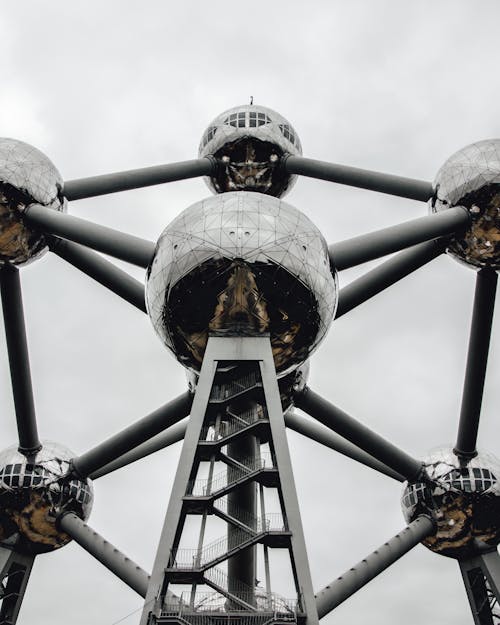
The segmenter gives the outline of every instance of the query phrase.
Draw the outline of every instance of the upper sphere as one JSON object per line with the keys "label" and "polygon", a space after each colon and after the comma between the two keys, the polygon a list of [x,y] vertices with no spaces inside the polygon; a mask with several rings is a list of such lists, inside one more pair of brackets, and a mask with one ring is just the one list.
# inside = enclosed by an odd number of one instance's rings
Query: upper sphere
{"label": "upper sphere", "polygon": [[479,551],[491,549],[500,543],[500,463],[492,454],[480,453],[473,458],[465,460],[457,457],[452,449],[437,449],[425,459],[422,477],[418,482],[406,484],[402,498],[402,509],[408,523],[422,514],[433,516],[437,523],[437,532],[424,540],[423,544],[436,553],[457,558],[467,557]]}
{"label": "upper sphere", "polygon": [[214,156],[218,161],[217,173],[206,180],[208,186],[215,193],[242,190],[259,192],[282,198],[295,182],[297,176],[288,174],[279,166],[281,157],[285,154],[302,155],[301,144],[297,134],[290,123],[278,113],[268,108],[255,105],[244,105],[227,110],[214,119],[205,132],[200,143],[199,157]]}
{"label": "upper sphere", "polygon": [[72,511],[85,521],[89,517],[94,496],[89,479],[80,479],[70,474],[70,460],[75,456],[66,447],[52,442],[44,442],[43,447],[34,455],[27,457],[19,452],[15,446],[0,452],[0,544],[27,553],[39,553],[51,551],[65,545],[71,538],[56,527],[56,519],[63,512]]}
{"label": "upper sphere", "polygon": [[434,182],[434,194],[430,201],[431,212],[439,212],[454,206],[465,206],[470,212],[472,223],[466,230],[455,237],[449,246],[449,250],[455,257],[469,265],[478,268],[500,269],[500,138],[478,142],[461,149],[448,159],[440,169]]}
{"label": "upper sphere", "polygon": [[275,198],[258,193],[234,192],[211,197],[189,207],[165,229],[158,242],[146,279],[146,301],[149,315],[157,334],[183,365],[196,371],[200,369],[209,333],[224,331],[246,334],[269,333],[277,372],[284,375],[303,363],[325,335],[335,312],[337,300],[336,274],[330,268],[327,245],[318,229],[307,217],[293,207]]}
{"label": "upper sphere", "polygon": [[34,202],[61,212],[66,207],[62,193],[63,181],[57,169],[45,155],[31,145],[10,138],[0,138],[0,265],[6,263],[21,265],[42,254],[46,249],[46,243],[43,235],[24,225],[22,218],[22,210]]}

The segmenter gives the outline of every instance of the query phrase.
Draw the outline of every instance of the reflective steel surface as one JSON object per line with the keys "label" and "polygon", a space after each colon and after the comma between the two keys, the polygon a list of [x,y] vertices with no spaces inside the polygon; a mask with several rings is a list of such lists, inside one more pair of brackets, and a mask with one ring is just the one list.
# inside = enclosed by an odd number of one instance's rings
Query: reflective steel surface
{"label": "reflective steel surface", "polygon": [[320,232],[308,218],[293,207],[273,197],[255,193],[234,192],[214,196],[190,206],[164,230],[158,242],[152,263],[147,272],[146,297],[148,312],[156,332],[181,363],[197,372],[200,368],[209,333],[228,332],[239,334],[270,334],[276,369],[281,377],[306,361],[325,335],[335,312],[337,301],[337,279],[330,267],[327,246]]}
{"label": "reflective steel surface", "polygon": [[71,541],[70,537],[56,528],[55,519],[62,511],[72,511],[85,521],[89,516],[93,500],[93,491],[89,479],[81,480],[69,475],[70,461],[74,456],[67,448],[52,442],[44,442],[43,447],[34,457],[27,457],[17,451],[16,447],[9,448],[0,453],[0,544],[6,546],[15,546],[18,550],[30,553],[40,553],[54,550]]}
{"label": "reflective steel surface", "polygon": [[289,122],[278,113],[265,107],[253,105],[243,105],[228,110],[221,114],[209,125],[202,138],[199,149],[199,157],[213,155],[219,160],[219,172],[213,177],[205,179],[210,189],[215,193],[242,190],[264,193],[281,198],[295,184],[296,176],[284,173],[279,166],[280,157],[286,153],[296,155],[302,155],[301,144],[297,134]]}
{"label": "reflective steel surface", "polygon": [[500,540],[500,462],[490,454],[481,453],[466,462],[461,462],[450,449],[441,449],[432,453],[425,461],[425,479],[413,484],[407,484],[402,494],[402,507],[405,518],[409,522],[421,514],[431,514],[437,519],[438,532],[422,542],[435,553],[457,558],[470,555],[485,548],[497,545]]}
{"label": "reflective steel surface", "polygon": [[457,236],[449,248],[449,252],[457,258],[471,266],[479,268],[486,267],[500,269],[500,139],[479,141],[462,149],[448,159],[439,171],[434,182],[434,195],[430,202],[431,212],[439,212],[453,206],[462,205],[469,209],[472,219],[472,225],[463,233]]}
{"label": "reflective steel surface", "polygon": [[59,172],[48,158],[37,149],[23,142],[7,138],[0,138],[0,265],[7,262],[18,265],[24,264],[42,254],[47,249],[44,237],[24,225],[22,219],[22,211],[28,204],[37,203],[59,211],[64,211],[65,203],[61,190],[63,182]]}

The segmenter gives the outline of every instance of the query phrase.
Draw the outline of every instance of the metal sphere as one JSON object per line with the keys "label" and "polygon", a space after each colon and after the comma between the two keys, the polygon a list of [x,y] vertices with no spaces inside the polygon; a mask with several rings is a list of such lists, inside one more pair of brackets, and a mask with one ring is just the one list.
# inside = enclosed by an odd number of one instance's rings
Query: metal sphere
{"label": "metal sphere", "polygon": [[44,236],[23,224],[22,212],[29,204],[36,203],[61,212],[65,209],[65,201],[62,195],[63,181],[57,169],[45,155],[31,145],[10,138],[0,138],[0,265],[7,263],[21,265],[41,255],[46,249],[46,242]]}
{"label": "metal sphere", "polygon": [[146,276],[146,302],[149,315],[157,334],[183,365],[196,371],[200,369],[209,333],[225,332],[261,334],[269,332],[277,371],[280,376],[288,373],[306,360],[326,334],[337,305],[337,275],[330,266],[327,245],[317,227],[297,209],[275,198],[258,193],[234,192],[211,197],[189,207],[164,230],[157,244],[154,256]]}
{"label": "metal sphere", "polygon": [[89,516],[93,500],[93,490],[89,479],[78,479],[70,474],[70,460],[75,456],[66,448],[53,442],[45,442],[42,448],[33,456],[27,457],[19,452],[16,447],[11,447],[0,453],[0,544],[27,553],[42,553],[57,549],[68,543],[72,539],[56,527],[56,519],[62,512],[72,511],[85,521]]}
{"label": "metal sphere", "polygon": [[424,540],[423,544],[436,553],[455,558],[463,558],[485,549],[490,549],[500,543],[500,463],[493,455],[481,453],[467,461],[460,459],[449,449],[440,449],[431,454],[424,462],[423,478],[419,481],[405,486],[402,497],[402,507],[405,518],[409,522],[422,514],[432,515],[437,521],[437,533]]}
{"label": "metal sphere", "polygon": [[455,237],[449,247],[449,252],[458,259],[475,268],[486,268],[500,269],[500,139],[479,141],[460,150],[450,157],[439,170],[434,182],[434,194],[430,202],[431,212],[439,212],[454,206],[465,206],[471,214],[472,223],[466,230]]}
{"label": "metal sphere", "polygon": [[218,160],[219,165],[217,173],[212,177],[205,179],[208,186],[215,193],[234,191],[254,191],[280,197],[284,196],[296,181],[296,175],[287,174],[279,167],[280,159],[284,154],[302,155],[301,144],[297,134],[289,122],[277,112],[265,107],[253,105],[243,105],[228,110],[216,117],[206,130],[200,143],[199,152],[200,157],[213,156]]}

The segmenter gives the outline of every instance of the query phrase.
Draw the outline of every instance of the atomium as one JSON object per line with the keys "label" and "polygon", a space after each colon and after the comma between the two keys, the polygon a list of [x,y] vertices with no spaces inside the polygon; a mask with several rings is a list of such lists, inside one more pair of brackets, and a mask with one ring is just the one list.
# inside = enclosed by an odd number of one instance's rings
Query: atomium
{"label": "atomium", "polygon": [[56,518],[64,512],[74,512],[85,521],[90,514],[93,500],[93,490],[89,480],[78,478],[70,474],[70,460],[75,455],[62,445],[46,441],[42,448],[33,455],[25,456],[14,447],[9,448],[0,453],[0,544],[27,553],[33,554],[47,552],[62,547],[70,541],[70,537],[56,527]]}
{"label": "atomium", "polygon": [[325,335],[335,312],[337,288],[335,271],[331,269],[326,244],[318,229],[298,210],[279,200],[262,194],[234,192],[216,196],[197,203],[187,209],[164,230],[157,244],[153,260],[147,272],[146,297],[149,316],[157,333],[182,364],[197,371],[200,367],[210,332],[270,333],[276,369],[280,376],[289,372],[307,359]]}
{"label": "atomium", "polygon": [[199,157],[214,156],[218,163],[217,173],[212,178],[206,178],[207,185],[215,194],[231,191],[254,191],[280,197],[284,196],[291,188],[296,180],[296,176],[287,174],[280,165],[280,158],[285,154],[302,155],[301,143],[296,132],[288,121],[275,111],[265,107],[253,105],[246,105],[229,109],[214,119],[205,132],[200,143]]}
{"label": "atomium", "polygon": [[434,194],[430,202],[431,212],[439,212],[454,206],[464,206],[469,210],[472,220],[465,232],[458,233],[449,246],[449,252],[458,259],[475,268],[485,268],[500,269],[500,139],[479,141],[458,151],[447,160],[438,172],[434,182]]}
{"label": "atomium", "polygon": [[22,265],[41,255],[47,249],[45,237],[23,223],[22,212],[28,206],[34,202],[58,211],[65,211],[65,201],[62,195],[63,181],[58,171],[49,159],[37,149],[23,142],[6,138],[0,138],[0,264],[7,263]]}
{"label": "atomium", "polygon": [[[500,541],[500,463],[492,457],[475,453],[499,269],[500,141],[479,142],[453,155],[440,170],[434,183],[302,158],[300,142],[290,123],[273,111],[252,105],[231,109],[217,118],[202,137],[200,159],[65,182],[64,193],[73,200],[208,174],[214,196],[191,205],[166,228],[156,244],[79,219],[28,206],[35,203],[63,212],[61,177],[43,155],[18,141],[0,141],[0,288],[20,447],[0,453],[0,541],[2,599],[0,621],[15,623],[35,554],[60,548],[72,538],[145,599],[141,625],[264,622],[316,623],[421,541],[435,553],[458,559],[474,618],[481,625],[492,625],[500,595],[500,557],[495,549]],[[382,437],[308,387],[309,358],[325,336],[333,318],[344,315],[440,255],[445,250],[478,270],[462,403],[455,450],[440,450],[421,462]],[[59,237],[50,250],[149,316],[157,335],[187,370],[188,390],[78,457],[54,444],[39,446],[18,269],[12,265],[26,263],[44,250],[47,234]],[[406,485],[401,502],[408,526],[320,591],[313,590],[292,473],[285,426]],[[153,570],[145,572],[85,524],[94,496],[89,482],[186,437]],[[290,188],[298,174],[430,203],[430,215],[328,246],[315,225],[298,210],[278,199]],[[267,549],[288,549],[294,592],[290,600],[277,597]],[[394,256],[337,290],[337,272],[390,255]],[[147,269],[145,285],[92,250]],[[187,516],[195,514],[199,533],[195,548],[181,546]],[[204,533],[208,524],[225,530],[212,542]],[[280,510],[275,514],[265,502],[269,493]],[[262,569],[265,588],[254,577]],[[191,590],[173,595],[176,585]],[[25,224],[36,224],[41,233],[32,232]],[[290,412],[296,407],[312,419]]]}
{"label": "atomium", "polygon": [[480,453],[473,458],[465,460],[448,449],[439,449],[425,459],[423,476],[418,482],[407,484],[402,495],[402,508],[406,520],[410,522],[422,514],[432,515],[437,522],[437,532],[424,540],[423,544],[436,553],[455,558],[463,558],[469,555],[495,547],[500,541],[500,462],[490,454]]}

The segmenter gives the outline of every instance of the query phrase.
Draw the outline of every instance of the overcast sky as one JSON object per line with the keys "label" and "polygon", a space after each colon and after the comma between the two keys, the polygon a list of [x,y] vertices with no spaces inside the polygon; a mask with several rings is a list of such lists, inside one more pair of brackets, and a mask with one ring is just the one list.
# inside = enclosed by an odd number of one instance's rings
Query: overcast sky
{"label": "overcast sky", "polygon": [[[451,153],[473,141],[500,136],[499,1],[423,0],[355,0],[252,2],[76,1],[2,3],[0,50],[0,135],[25,140],[48,154],[66,179],[194,158],[204,129],[224,109],[250,101],[268,106],[287,117],[300,135],[306,156],[429,180]],[[452,445],[456,435],[475,277],[474,272],[445,255],[336,322],[312,360],[310,386],[418,458],[437,445]],[[56,257],[47,256],[22,270],[29,344],[40,434],[81,453],[185,390],[184,370],[161,345],[145,316]],[[401,485],[290,433],[289,437],[314,586],[318,590],[405,526],[399,504]],[[73,543],[55,553],[37,558],[19,623],[23,625],[109,625],[138,623],[143,601]],[[471,624],[457,564],[418,547],[324,621],[381,625]],[[98,481],[90,525],[149,571],[152,565],[180,449],[178,445]],[[303,178],[286,200],[309,215],[330,243],[426,214],[425,204]],[[154,240],[181,210],[210,194],[201,179],[77,202],[69,206],[70,213]],[[499,455],[500,358],[497,322],[493,334],[479,440],[479,446]],[[0,336],[0,434],[3,447],[17,442],[4,337]],[[342,273],[341,285],[370,267]]]}

